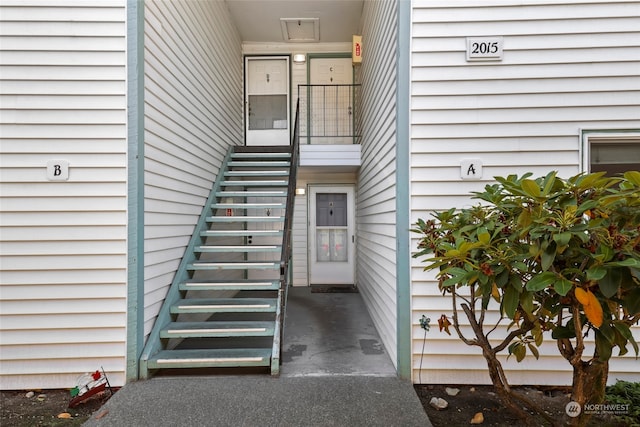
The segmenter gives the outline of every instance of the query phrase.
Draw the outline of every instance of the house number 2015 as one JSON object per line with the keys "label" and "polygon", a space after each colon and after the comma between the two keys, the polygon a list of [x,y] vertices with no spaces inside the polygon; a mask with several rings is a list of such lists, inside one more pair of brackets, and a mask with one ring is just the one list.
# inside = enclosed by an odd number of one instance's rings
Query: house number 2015
{"label": "house number 2015", "polygon": [[502,60],[503,54],[503,37],[485,37],[477,38],[467,38],[467,42],[466,57],[467,61],[491,61]]}

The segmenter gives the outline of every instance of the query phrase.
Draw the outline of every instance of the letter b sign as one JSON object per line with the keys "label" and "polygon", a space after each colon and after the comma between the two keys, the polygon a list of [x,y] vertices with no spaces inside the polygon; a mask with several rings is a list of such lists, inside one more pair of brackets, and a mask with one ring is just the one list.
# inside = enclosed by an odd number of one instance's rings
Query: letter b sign
{"label": "letter b sign", "polygon": [[69,178],[69,162],[66,160],[51,160],[47,162],[47,179],[50,181],[67,181]]}

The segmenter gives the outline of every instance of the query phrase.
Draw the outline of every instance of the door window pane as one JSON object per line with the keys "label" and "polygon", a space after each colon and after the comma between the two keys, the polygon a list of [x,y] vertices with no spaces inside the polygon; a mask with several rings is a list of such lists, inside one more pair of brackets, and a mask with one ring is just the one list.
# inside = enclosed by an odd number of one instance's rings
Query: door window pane
{"label": "door window pane", "polygon": [[326,226],[337,227],[347,227],[347,193],[316,193],[316,226],[322,227]]}
{"label": "door window pane", "polygon": [[316,241],[317,246],[316,250],[317,256],[317,262],[348,262],[348,248],[347,229],[316,229]]}
{"label": "door window pane", "polygon": [[287,95],[249,95],[249,130],[260,130],[287,129]]}

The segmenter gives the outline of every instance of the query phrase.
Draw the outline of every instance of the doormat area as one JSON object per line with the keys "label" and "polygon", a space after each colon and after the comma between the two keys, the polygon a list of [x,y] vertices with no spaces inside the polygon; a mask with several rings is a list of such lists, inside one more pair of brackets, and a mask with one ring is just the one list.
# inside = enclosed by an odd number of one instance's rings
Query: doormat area
{"label": "doormat area", "polygon": [[311,293],[358,293],[357,287],[353,286],[345,286],[315,285],[311,285]]}

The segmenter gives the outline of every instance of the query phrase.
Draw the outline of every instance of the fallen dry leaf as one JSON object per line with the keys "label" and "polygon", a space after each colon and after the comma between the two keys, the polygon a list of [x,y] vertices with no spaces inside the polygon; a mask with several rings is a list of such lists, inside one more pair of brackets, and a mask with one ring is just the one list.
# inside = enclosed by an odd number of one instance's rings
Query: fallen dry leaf
{"label": "fallen dry leaf", "polygon": [[476,413],[472,419],[471,418],[470,424],[482,424],[484,421],[484,417],[482,412],[477,412],[479,413]]}
{"label": "fallen dry leaf", "polygon": [[72,417],[70,413],[64,412],[65,413],[60,413],[57,417],[57,418],[62,419],[71,419]]}

